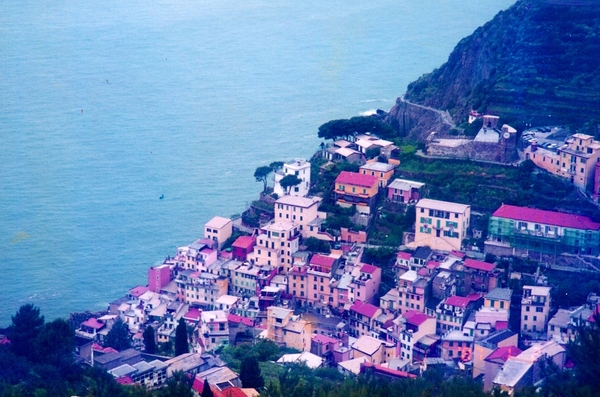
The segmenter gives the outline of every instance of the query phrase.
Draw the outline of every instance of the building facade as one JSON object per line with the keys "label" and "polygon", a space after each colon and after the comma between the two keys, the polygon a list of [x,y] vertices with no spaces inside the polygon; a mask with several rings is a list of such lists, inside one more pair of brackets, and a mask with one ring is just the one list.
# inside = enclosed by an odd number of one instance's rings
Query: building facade
{"label": "building facade", "polygon": [[470,206],[456,203],[427,199],[421,199],[416,205],[415,239],[413,245],[416,246],[428,246],[432,249],[445,251],[460,250],[462,245],[462,241],[467,237],[467,232],[470,225]]}

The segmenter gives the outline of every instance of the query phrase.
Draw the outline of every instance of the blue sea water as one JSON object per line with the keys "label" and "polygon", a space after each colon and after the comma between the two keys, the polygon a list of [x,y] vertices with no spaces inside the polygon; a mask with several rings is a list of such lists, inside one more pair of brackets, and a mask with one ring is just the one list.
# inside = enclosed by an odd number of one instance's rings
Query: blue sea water
{"label": "blue sea water", "polygon": [[379,108],[388,110],[410,81],[442,64],[458,41],[515,1],[503,0],[288,1],[232,0],[87,1],[3,0],[0,4],[0,292],[0,327],[7,325],[20,305],[33,302],[50,319],[75,311],[103,309],[133,286],[146,283],[147,269],[202,235],[202,225],[214,215],[228,216],[242,211],[262,188],[252,177],[255,167],[275,161],[309,157],[318,148],[317,126],[333,118],[346,118]]}

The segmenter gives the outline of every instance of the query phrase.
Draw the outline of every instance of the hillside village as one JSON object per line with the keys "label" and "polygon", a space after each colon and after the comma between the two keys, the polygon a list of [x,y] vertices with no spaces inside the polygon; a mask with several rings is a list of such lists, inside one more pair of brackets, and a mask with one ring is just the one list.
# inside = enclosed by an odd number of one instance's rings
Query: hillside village
{"label": "hillside village", "polygon": [[[593,261],[600,253],[600,223],[586,216],[504,204],[491,213],[484,228],[474,226],[475,215],[470,205],[427,198],[427,183],[398,177],[402,148],[368,133],[322,146],[311,161],[301,159],[274,165],[273,189],[267,188],[247,212],[233,219],[216,216],[205,224],[203,236],[149,269],[147,285],[133,287],[125,296],[111,303],[107,312],[82,321],[76,333],[81,360],[109,371],[121,384],[136,383],[152,387],[161,386],[177,369],[195,375],[194,390],[200,396],[205,378],[217,392],[237,393],[242,384],[237,374],[218,358],[222,348],[265,338],[298,352],[281,356],[279,363],[302,362],[311,368],[332,367],[351,377],[367,371],[388,378],[414,378],[433,367],[470,376],[480,382],[486,392],[496,388],[509,392],[540,383],[545,375],[541,369],[549,357],[560,370],[571,365],[565,346],[576,337],[578,327],[592,326],[600,307],[600,296],[592,293],[575,307],[556,307],[543,269],[554,267],[567,273],[598,271]],[[582,170],[583,184],[573,183],[585,189],[598,182],[600,143],[576,133],[568,138],[551,161],[537,159],[549,149],[529,147],[526,155],[537,165],[578,164],[573,172],[579,177],[580,158],[590,159]],[[386,204],[400,207],[414,227],[402,234],[402,244],[391,251],[391,260],[383,263],[371,259],[379,247],[369,245],[369,234]],[[152,327],[158,345],[174,344],[177,325],[181,319],[188,325],[191,352],[172,358],[144,354],[144,330]],[[102,345],[118,318],[128,325],[134,347],[120,352]],[[538,264],[534,272],[522,272],[505,265],[512,257]],[[331,186],[323,186],[323,174],[337,170]],[[290,185],[282,182],[289,174],[298,178]],[[352,223],[331,221],[341,214]],[[472,243],[473,239],[484,239],[483,247]]]}

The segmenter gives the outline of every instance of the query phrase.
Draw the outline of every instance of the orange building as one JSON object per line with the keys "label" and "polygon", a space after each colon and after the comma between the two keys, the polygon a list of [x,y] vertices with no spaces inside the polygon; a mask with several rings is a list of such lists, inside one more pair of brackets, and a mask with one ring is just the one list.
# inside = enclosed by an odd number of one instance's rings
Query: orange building
{"label": "orange building", "polygon": [[342,171],[335,180],[335,197],[337,204],[343,207],[348,207],[355,205],[359,213],[370,214],[372,206],[375,204],[378,191],[378,177],[370,175]]}

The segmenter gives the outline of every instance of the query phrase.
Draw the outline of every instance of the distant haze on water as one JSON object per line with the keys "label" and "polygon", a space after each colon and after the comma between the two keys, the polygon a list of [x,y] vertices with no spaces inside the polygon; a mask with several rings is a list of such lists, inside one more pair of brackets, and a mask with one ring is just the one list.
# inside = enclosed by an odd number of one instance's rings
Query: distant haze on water
{"label": "distant haze on water", "polygon": [[366,114],[379,108],[389,110],[409,82],[443,64],[457,42],[514,2],[505,0],[328,2],[316,1],[132,1],[29,1],[3,0],[0,5],[0,265],[2,269],[0,327],[8,325],[11,317],[25,302],[39,306],[46,318],[65,317],[72,311],[101,310],[132,287],[147,283],[147,269],[201,236],[203,224],[214,215],[229,216],[243,211],[263,187],[253,179],[254,168],[278,160],[310,157],[320,144],[316,129],[328,120]]}

